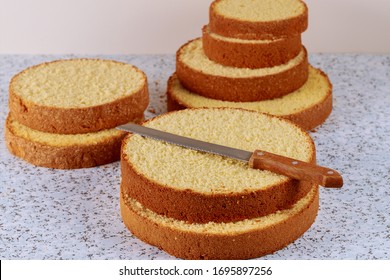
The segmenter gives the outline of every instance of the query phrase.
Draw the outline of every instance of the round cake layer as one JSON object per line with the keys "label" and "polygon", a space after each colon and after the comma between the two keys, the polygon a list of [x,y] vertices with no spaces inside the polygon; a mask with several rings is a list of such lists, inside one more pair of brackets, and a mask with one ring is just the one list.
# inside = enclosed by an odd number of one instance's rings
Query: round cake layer
{"label": "round cake layer", "polygon": [[299,89],[291,93],[280,98],[255,102],[236,102],[222,101],[209,98],[196,94],[186,89],[180,82],[176,74],[170,77],[167,90],[168,110],[170,111],[188,108],[216,107],[226,107],[247,109],[282,117],[292,121],[307,130],[311,130],[324,122],[328,117],[332,110],[332,85],[325,73],[318,69],[309,66],[309,76],[307,82]]}
{"label": "round cake layer", "polygon": [[122,189],[120,197],[120,203],[121,213],[124,223],[131,232],[141,240],[159,248],[174,256],[185,259],[246,259],[258,257],[275,252],[293,242],[306,232],[314,222],[318,211],[319,203],[319,194],[317,186],[313,186],[308,194],[294,204],[291,208],[275,212],[266,216],[253,218],[235,222],[223,223],[192,224],[160,215],[146,208],[137,201],[129,197]]}
{"label": "round cake layer", "polygon": [[306,81],[308,77],[308,62],[306,49],[302,47],[300,53],[287,63],[273,67],[252,69],[226,66],[216,63],[208,58],[203,51],[202,39],[196,39],[189,42],[180,48],[177,53],[176,66],[176,72],[179,79],[184,86],[193,92],[203,96],[224,101],[243,102],[257,101],[280,97],[289,93],[301,87]]}
{"label": "round cake layer", "polygon": [[308,9],[305,3],[300,0],[242,0],[238,1],[232,0],[216,0],[211,4],[209,14],[210,20],[209,24],[212,32],[227,37],[246,39],[268,39],[278,37],[297,35],[302,33],[308,28]]}
{"label": "round cake layer", "polygon": [[247,40],[224,37],[214,33],[210,32],[209,27],[205,26],[203,30],[202,42],[205,55],[211,60],[222,65],[243,68],[249,68],[253,69],[258,68],[271,67],[284,64],[298,55],[302,48],[301,43],[301,36],[297,35],[293,36],[280,38],[272,40]]}
{"label": "round cake layer", "polygon": [[10,110],[14,118],[19,122],[34,129],[46,132],[64,134],[74,134],[92,132],[115,127],[141,117],[149,102],[147,79],[144,73],[134,66],[116,61],[95,59],[71,59],[69,60],[61,60],[40,64],[26,69],[12,78],[9,89],[10,98],[9,103]]}
{"label": "round cake layer", "polygon": [[[310,183],[296,180],[265,170],[251,169],[247,163],[224,157],[196,151],[135,135],[130,135],[123,141],[121,162],[123,191],[140,202],[146,207],[159,214],[190,222],[229,221],[262,216],[289,207],[308,192],[311,187]],[[315,162],[315,146],[309,135],[299,127],[286,120],[252,111],[227,108],[211,108],[209,109],[190,109],[173,112],[159,116],[144,123],[145,126],[196,139],[249,151],[259,149],[307,162]]]}
{"label": "round cake layer", "polygon": [[77,134],[67,135],[47,133],[31,129],[16,121],[9,115],[6,122],[5,131],[6,145],[12,154],[30,163],[38,166],[61,169],[71,169],[92,167],[109,163],[119,160],[121,143],[126,134],[116,129],[103,130],[95,133]]}

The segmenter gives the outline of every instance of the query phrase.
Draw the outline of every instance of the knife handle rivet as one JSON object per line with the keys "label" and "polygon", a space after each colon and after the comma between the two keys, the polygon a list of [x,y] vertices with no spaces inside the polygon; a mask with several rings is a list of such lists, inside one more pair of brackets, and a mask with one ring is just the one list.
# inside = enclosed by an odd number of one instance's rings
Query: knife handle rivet
{"label": "knife handle rivet", "polygon": [[297,161],[293,161],[292,163],[293,165],[297,165],[299,163]]}
{"label": "knife handle rivet", "polygon": [[335,173],[332,171],[327,171],[327,174],[331,175]]}
{"label": "knife handle rivet", "polygon": [[260,156],[264,156],[264,153],[262,152],[257,152],[257,155]]}

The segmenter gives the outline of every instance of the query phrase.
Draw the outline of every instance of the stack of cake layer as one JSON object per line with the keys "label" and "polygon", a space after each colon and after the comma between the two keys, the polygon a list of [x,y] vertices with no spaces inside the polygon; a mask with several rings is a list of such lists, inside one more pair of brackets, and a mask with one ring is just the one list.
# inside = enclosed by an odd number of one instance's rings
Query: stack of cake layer
{"label": "stack of cake layer", "polygon": [[6,123],[5,132],[7,147],[11,153],[37,166],[64,169],[82,168],[100,165],[119,160],[120,156],[120,145],[126,133],[114,129],[118,125],[130,122],[139,122],[144,120],[143,114],[149,102],[147,79],[144,73],[135,67],[124,63],[109,60],[87,59],[72,59],[55,61],[34,66],[24,70],[12,78],[9,89],[9,107],[10,111]]}
{"label": "stack of cake layer", "polygon": [[[247,163],[215,155],[192,150],[136,135],[129,135],[123,142],[122,148],[121,169],[122,177],[120,202],[122,217],[125,224],[135,236],[148,243],[158,247],[175,256],[187,259],[244,259],[257,257],[279,250],[301,236],[315,220],[318,209],[318,186],[309,182],[295,180],[266,170],[251,169]],[[307,162],[314,163],[316,157],[314,144],[307,132],[295,124],[284,119],[253,111],[231,108],[201,108],[181,110],[163,115],[147,121],[143,125],[152,128],[187,137],[249,151],[259,149]]]}
{"label": "stack of cake layer", "polygon": [[307,52],[301,41],[301,35],[308,27],[308,10],[306,4],[299,0],[215,0],[210,7],[210,23],[203,27],[203,36],[187,43],[178,50],[176,58],[176,72],[169,79],[167,92],[168,98],[168,110],[203,107],[230,107],[250,109],[286,118],[309,130],[323,123],[332,111],[332,85],[324,72],[309,65]]}

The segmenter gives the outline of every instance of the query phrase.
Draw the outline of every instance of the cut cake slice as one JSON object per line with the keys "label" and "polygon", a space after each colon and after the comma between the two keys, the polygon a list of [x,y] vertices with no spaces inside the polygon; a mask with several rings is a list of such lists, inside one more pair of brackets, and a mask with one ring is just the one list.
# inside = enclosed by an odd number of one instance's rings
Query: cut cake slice
{"label": "cut cake slice", "polygon": [[45,167],[60,169],[71,169],[92,167],[109,163],[119,160],[121,143],[126,134],[116,129],[111,129],[103,130],[98,132],[81,134],[56,134],[38,131],[30,128],[14,120],[11,115],[7,117],[5,128],[5,137],[7,147],[12,154],[34,165]]}
{"label": "cut cake slice", "polygon": [[207,57],[217,63],[227,66],[252,69],[259,68],[271,67],[284,64],[298,55],[302,48],[301,43],[301,36],[297,35],[273,39],[261,40],[245,40],[241,39],[224,37],[220,35],[210,32],[209,27],[204,25],[202,39],[204,52]]}
{"label": "cut cake slice", "polygon": [[9,104],[10,112],[15,120],[33,129],[58,134],[74,134],[94,132],[115,127],[133,120],[142,118],[149,101],[147,81],[146,75],[139,69],[131,65],[116,61],[96,59],[71,59],[69,60],[61,60],[40,64],[26,69],[13,77],[9,87]]}
{"label": "cut cake slice", "polygon": [[279,98],[268,100],[253,102],[233,102],[217,100],[201,96],[186,89],[180,82],[175,73],[168,81],[167,94],[168,110],[170,111],[188,108],[217,107],[226,107],[247,109],[282,117],[292,121],[302,127],[306,130],[310,130],[322,124],[332,112],[332,103],[333,99],[332,92],[332,85],[326,74],[319,69],[309,66],[309,76],[307,82],[299,89],[289,94]]}
{"label": "cut cake slice", "polygon": [[177,53],[176,64],[176,72],[179,79],[184,86],[193,92],[206,97],[225,101],[244,102],[257,101],[280,97],[300,88],[307,81],[308,75],[308,61],[306,49],[302,47],[298,55],[284,64],[272,67],[252,69],[226,66],[217,63],[209,59],[204,53],[201,38],[189,42],[180,48]]}
{"label": "cut cake slice", "polygon": [[308,230],[315,220],[319,205],[319,194],[317,186],[313,186],[308,194],[294,204],[291,208],[275,212],[266,216],[253,218],[235,222],[219,223],[210,222],[206,224],[190,223],[159,215],[148,209],[122,191],[120,195],[120,207],[123,220],[128,229],[138,238],[165,251],[174,256],[185,259],[246,259],[258,257],[275,252],[293,242]]}
{"label": "cut cake slice", "polygon": [[[121,162],[122,186],[124,193],[137,200],[146,207],[158,214],[189,222],[204,223],[212,221],[221,222],[239,220],[267,215],[276,211],[288,208],[308,193],[313,186],[308,182],[295,180],[269,171],[252,169],[247,163],[219,156],[192,150],[131,134],[123,140]],[[299,127],[286,120],[252,111],[229,108],[203,108],[177,111],[158,116],[144,123],[145,126],[196,139],[249,151],[259,149],[307,162],[315,163],[315,146],[309,135]]]}
{"label": "cut cake slice", "polygon": [[210,30],[214,33],[227,37],[246,39],[272,39],[278,37],[298,35],[304,32],[308,26],[308,9],[305,3],[299,0],[217,0],[210,5],[209,16],[209,20]]}

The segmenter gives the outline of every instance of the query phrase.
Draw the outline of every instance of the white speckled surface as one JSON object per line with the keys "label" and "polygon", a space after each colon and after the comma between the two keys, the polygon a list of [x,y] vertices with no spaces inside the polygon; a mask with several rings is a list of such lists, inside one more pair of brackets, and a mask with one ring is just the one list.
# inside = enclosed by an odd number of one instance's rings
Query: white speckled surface
{"label": "white speckled surface", "polygon": [[[284,249],[262,259],[390,259],[390,55],[345,55],[318,54],[309,56],[311,63],[327,72],[334,86],[334,111],[326,123],[311,133],[316,144],[319,163],[339,170],[344,176],[345,185],[341,190],[321,189],[320,212],[314,225],[298,240]],[[0,207],[1,214],[0,229],[0,259],[174,259],[167,254],[132,237],[121,221],[119,210],[119,189],[120,173],[119,162],[95,168],[66,171],[35,167],[9,154],[4,143],[4,124],[8,109],[8,84],[11,77],[26,67],[46,61],[74,56],[45,56],[1,55],[0,60]],[[100,56],[134,64],[147,73],[150,85],[151,103],[146,116],[150,117],[167,111],[164,96],[167,78],[174,70],[174,55],[169,55],[142,56]]]}

